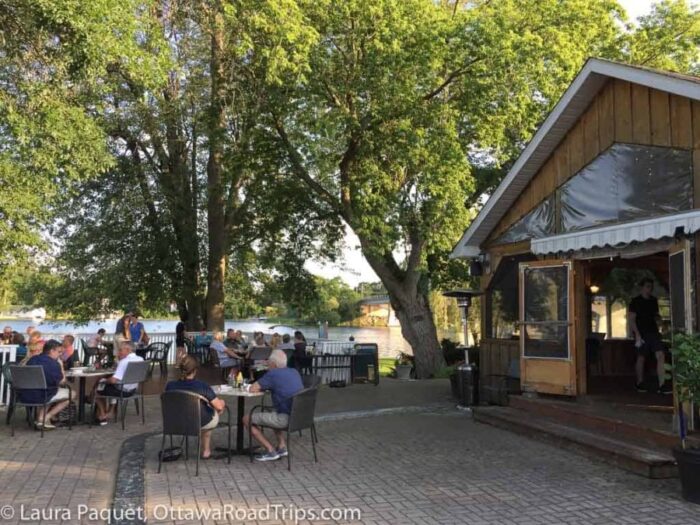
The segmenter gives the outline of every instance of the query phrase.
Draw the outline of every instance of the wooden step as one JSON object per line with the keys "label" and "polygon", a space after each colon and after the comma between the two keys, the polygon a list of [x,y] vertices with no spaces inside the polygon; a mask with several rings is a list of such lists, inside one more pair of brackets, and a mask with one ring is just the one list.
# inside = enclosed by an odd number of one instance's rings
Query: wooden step
{"label": "wooden step", "polygon": [[530,412],[512,407],[476,407],[474,411],[474,420],[551,443],[586,455],[593,458],[601,459],[610,464],[639,475],[654,479],[661,479],[677,477],[677,467],[670,450],[666,451],[658,448],[640,446],[602,434],[565,424],[555,422],[545,417],[534,415]]}
{"label": "wooden step", "polygon": [[658,447],[670,450],[679,444],[679,438],[674,434],[612,417],[599,415],[574,402],[558,401],[543,399],[530,399],[519,396],[512,396],[508,399],[510,407],[526,411],[553,419],[556,422],[570,425],[597,432],[601,432],[611,437],[618,438],[642,446]]}

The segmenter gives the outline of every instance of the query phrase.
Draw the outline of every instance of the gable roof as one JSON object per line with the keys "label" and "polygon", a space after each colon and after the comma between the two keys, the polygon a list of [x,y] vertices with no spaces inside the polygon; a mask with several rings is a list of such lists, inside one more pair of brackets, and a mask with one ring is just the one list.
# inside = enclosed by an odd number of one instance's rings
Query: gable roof
{"label": "gable roof", "polygon": [[595,58],[590,58],[560,99],[494,192],[473,221],[453,250],[451,258],[469,258],[478,256],[481,251],[480,246],[486,239],[515,201],[588,107],[594,98],[609,79],[619,79],[696,100],[700,100],[700,78],[696,77],[631,65]]}

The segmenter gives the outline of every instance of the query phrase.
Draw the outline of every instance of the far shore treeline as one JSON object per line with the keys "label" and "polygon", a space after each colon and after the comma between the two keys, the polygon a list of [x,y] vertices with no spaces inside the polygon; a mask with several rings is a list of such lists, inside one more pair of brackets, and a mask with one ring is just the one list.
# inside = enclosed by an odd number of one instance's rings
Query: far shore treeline
{"label": "far shore treeline", "polygon": [[127,307],[153,313],[172,303],[190,328],[221,329],[226,317],[240,317],[269,307],[302,319],[330,317],[340,322],[355,315],[353,292],[341,283],[310,275],[305,263],[337,261],[347,230],[355,233],[363,254],[389,296],[404,337],[413,348],[418,377],[427,377],[445,365],[437,335],[435,308],[441,290],[472,285],[464,262],[448,259],[452,247],[587,58],[593,56],[692,74],[698,73],[700,34],[698,10],[685,0],[659,0],[648,15],[632,23],[616,0],[185,0],[0,0],[0,299],[7,304],[26,303],[84,320]]}

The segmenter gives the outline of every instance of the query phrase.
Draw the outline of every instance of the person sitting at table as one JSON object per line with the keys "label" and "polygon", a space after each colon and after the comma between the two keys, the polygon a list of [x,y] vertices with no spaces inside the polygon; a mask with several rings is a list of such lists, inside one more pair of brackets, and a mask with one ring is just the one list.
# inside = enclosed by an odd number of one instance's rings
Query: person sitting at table
{"label": "person sitting at table", "polygon": [[231,368],[229,375],[229,377],[235,377],[240,369],[240,360],[235,350],[227,347],[224,343],[224,336],[223,332],[216,332],[214,335],[214,341],[210,344],[209,348],[215,350],[219,361],[219,365],[223,368]]}
{"label": "person sitting at table", "polygon": [[29,341],[27,345],[27,351],[25,356],[21,362],[20,360],[20,365],[26,365],[31,358],[39,355],[42,353],[45,341],[43,340],[42,335],[39,331],[34,330],[30,336]]}
{"label": "person sitting at table", "polygon": [[[272,352],[268,361],[268,372],[250,386],[250,391],[254,393],[270,390],[275,411],[254,412],[252,418],[248,415],[243,416],[243,423],[246,428],[250,427],[252,435],[267,451],[254,457],[258,461],[271,461],[276,460],[287,455],[285,436],[283,431],[287,426],[292,402],[291,397],[303,389],[303,384],[299,372],[295,369],[287,367],[287,358],[284,352],[278,349]],[[273,428],[277,441],[276,448],[266,439],[260,426],[261,425]]]}
{"label": "person sitting at table", "polygon": [[185,355],[177,366],[179,373],[179,379],[167,383],[165,391],[186,391],[195,393],[205,398],[208,403],[201,399],[201,427],[202,459],[209,459],[211,456],[211,446],[210,448],[212,430],[217,427],[219,420],[219,414],[225,409],[225,402],[219,398],[208,384],[195,379],[199,366],[199,362],[193,356]]}
{"label": "person sitting at table", "polygon": [[282,343],[282,337],[279,333],[275,332],[272,336],[270,341],[270,345],[269,345],[274,351],[274,349],[278,349],[281,347]]}
{"label": "person sitting at table", "polygon": [[13,334],[14,333],[11,326],[6,326],[3,328],[2,337],[0,338],[0,342],[5,345],[12,344]]}
{"label": "person sitting at table", "polygon": [[16,354],[15,360],[19,362],[24,359],[27,354],[27,349],[26,342],[24,337],[21,333],[15,332],[12,340],[10,344],[17,345]]}
{"label": "person sitting at table", "polygon": [[52,339],[45,343],[41,342],[42,349],[41,353],[32,357],[27,361],[26,366],[41,366],[45,377],[47,390],[40,389],[20,390],[18,394],[20,401],[27,403],[41,403],[48,399],[47,406],[50,406],[44,417],[44,407],[36,407],[35,427],[39,430],[42,426],[48,430],[56,428],[52,423],[52,419],[68,405],[70,396],[70,391],[65,385],[64,375],[61,366],[58,362],[62,346],[60,342]]}
{"label": "person sitting at table", "polygon": [[78,355],[74,347],[74,343],[75,339],[73,335],[65,335],[63,339],[62,348],[60,356],[60,359],[63,365],[64,370],[69,370],[73,365],[77,359]]}
{"label": "person sitting at table", "polygon": [[282,337],[282,343],[279,348],[280,349],[286,351],[293,351],[294,349],[294,344],[291,339],[291,336],[288,334],[284,334]]}
{"label": "person sitting at table", "polygon": [[226,337],[223,342],[224,344],[227,348],[236,348],[239,346],[239,342],[236,339],[236,333],[234,329],[228,329],[226,335]]}
{"label": "person sitting at table", "polygon": [[[118,397],[123,391],[123,397],[131,397],[138,387],[138,384],[123,384],[121,383],[129,363],[144,361],[141,357],[133,353],[133,344],[129,341],[123,341],[119,347],[117,356],[118,358],[117,368],[112,376],[101,380],[96,386],[97,390],[104,396],[113,396]],[[95,401],[96,405],[96,416],[99,424],[103,426],[107,424],[107,420],[111,411],[108,405],[108,400],[102,397],[98,397]]]}

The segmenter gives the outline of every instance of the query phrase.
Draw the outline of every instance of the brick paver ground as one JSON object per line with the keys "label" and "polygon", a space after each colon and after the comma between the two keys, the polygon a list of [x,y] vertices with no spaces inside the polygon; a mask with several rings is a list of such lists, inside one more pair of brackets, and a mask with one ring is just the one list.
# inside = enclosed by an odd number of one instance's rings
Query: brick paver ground
{"label": "brick paver ground", "polygon": [[[378,388],[368,385],[335,390],[323,388],[319,401],[319,412],[326,415],[344,411],[353,411],[353,419],[319,422],[319,464],[312,461],[308,434],[293,441],[295,455],[291,474],[283,462],[251,465],[246,458],[236,457],[230,467],[223,461],[202,462],[200,478],[194,478],[194,461],[169,463],[161,475],[156,474],[156,455],[159,439],[147,440],[145,476],[147,510],[153,523],[157,521],[152,513],[180,509],[180,523],[194,523],[186,512],[194,508],[221,511],[226,503],[240,509],[259,509],[269,504],[315,510],[325,507],[358,507],[364,523],[495,523],[502,524],[593,523],[662,523],[672,525],[700,523],[700,508],[680,501],[678,481],[650,481],[516,435],[474,423],[446,403],[448,386],[441,381],[410,383],[386,381]],[[116,425],[55,430],[43,438],[21,424],[14,439],[5,427],[0,428],[0,523],[36,523],[40,520],[20,520],[19,509],[70,509],[72,519],[43,519],[40,523],[76,523],[79,504],[102,510],[110,508],[120,446],[127,437],[161,428],[157,395],[147,399],[148,423],[143,427],[131,408],[125,433]],[[423,405],[433,407],[442,401],[445,408],[423,413],[361,417],[360,410]],[[3,508],[10,504],[16,513],[12,519],[4,519]]]}
{"label": "brick paver ground", "polygon": [[200,464],[200,478],[194,478],[194,461],[166,464],[163,474],[156,474],[157,438],[147,442],[146,491],[148,513],[157,513],[162,522],[178,522],[165,517],[169,507],[179,508],[181,523],[190,522],[194,509],[221,512],[226,504],[238,509],[260,509],[269,504],[319,510],[332,507],[348,507],[360,509],[362,523],[423,524],[471,523],[476,524],[649,524],[684,525],[700,522],[700,508],[681,501],[677,480],[651,481],[511,433],[475,423],[463,414],[447,408],[431,414],[406,414],[319,423],[319,463],[314,465],[308,436],[292,441],[296,452],[290,474],[284,461],[250,464],[247,458],[236,457],[230,466],[224,461],[210,461]]}

